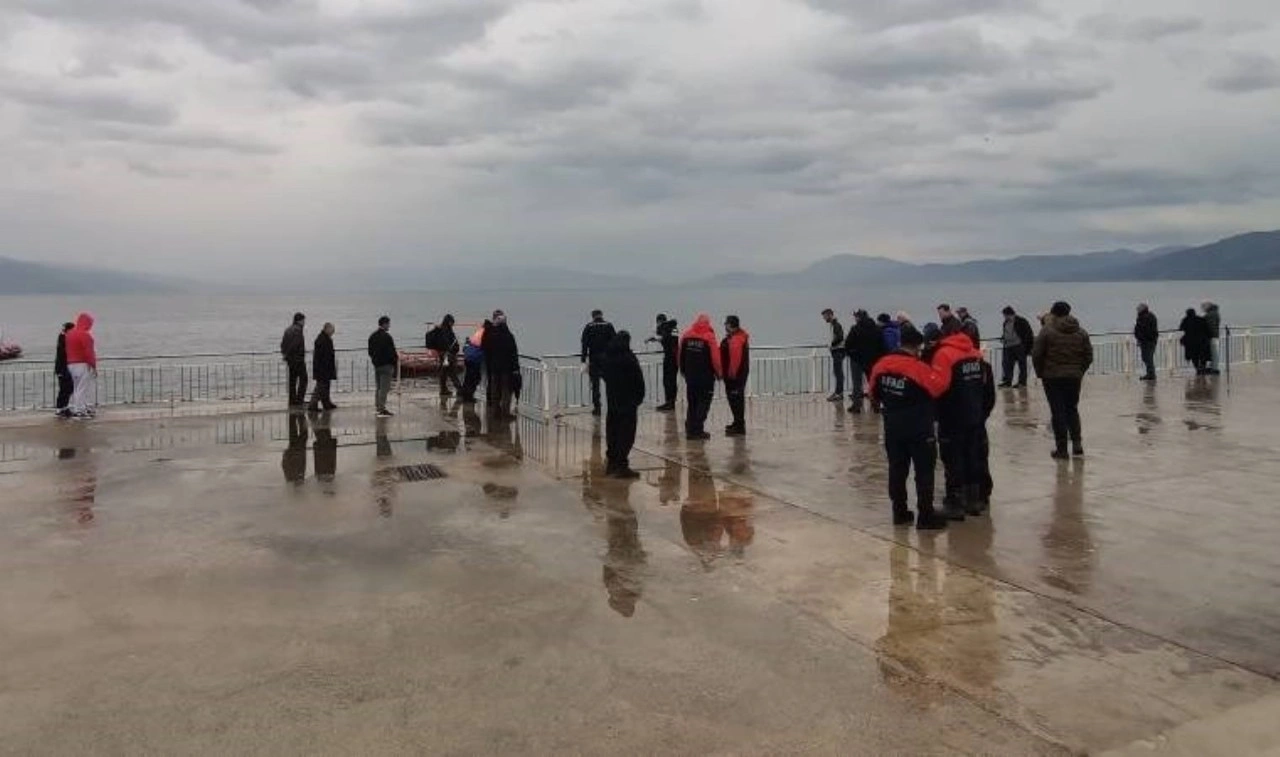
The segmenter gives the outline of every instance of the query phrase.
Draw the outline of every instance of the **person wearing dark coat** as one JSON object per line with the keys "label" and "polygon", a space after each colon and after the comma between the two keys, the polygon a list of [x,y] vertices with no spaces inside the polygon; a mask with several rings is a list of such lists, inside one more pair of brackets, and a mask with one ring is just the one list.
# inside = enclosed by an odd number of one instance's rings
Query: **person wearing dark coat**
{"label": "person wearing dark coat", "polygon": [[622,478],[634,479],[640,476],[629,467],[629,456],[635,441],[639,409],[645,398],[645,380],[638,360],[631,347],[629,332],[624,330],[616,334],[607,351],[601,367],[607,396],[606,441],[607,475]]}
{"label": "person wearing dark coat", "polygon": [[598,416],[602,413],[601,383],[606,355],[616,335],[616,331],[613,325],[604,319],[602,310],[593,310],[592,320],[584,326],[581,337],[581,362],[586,367],[590,381],[593,410],[593,415]]}
{"label": "person wearing dark coat", "polygon": [[1140,378],[1144,381],[1155,381],[1157,377],[1154,357],[1160,336],[1157,316],[1149,310],[1148,304],[1142,303],[1137,306],[1137,316],[1134,329],[1134,337],[1139,347],[1142,361],[1145,367],[1145,374]]}
{"label": "person wearing dark coat", "polygon": [[686,384],[686,439],[692,441],[702,441],[712,438],[705,430],[705,423],[714,395],[716,381],[723,376],[721,350],[708,314],[699,313],[692,324],[681,337],[678,351],[679,367]]}
{"label": "person wearing dark coat", "polygon": [[388,418],[394,415],[387,409],[386,404],[399,363],[399,354],[390,331],[391,319],[387,316],[381,316],[378,321],[378,329],[371,334],[368,340],[367,351],[374,369],[376,386],[375,396],[376,414],[378,418]]}
{"label": "person wearing dark coat", "polygon": [[501,310],[495,310],[490,320],[492,325],[485,329],[481,347],[483,351],[487,377],[488,413],[498,418],[513,418],[512,404],[515,394],[520,365],[518,346],[508,324],[506,314]]}
{"label": "person wearing dark coat", "polygon": [[448,386],[451,381],[455,390],[461,394],[464,388],[457,375],[459,353],[461,346],[454,330],[456,320],[452,314],[446,314],[438,325],[427,332],[425,339],[425,347],[438,353],[440,364],[439,382],[440,386],[440,396],[445,397],[453,396]]}
{"label": "person wearing dark coat", "polygon": [[305,314],[295,313],[292,323],[285,331],[282,337],[280,348],[283,360],[286,362],[288,373],[289,406],[301,406],[305,404],[308,379],[305,356]]}
{"label": "person wearing dark coat", "polygon": [[309,408],[311,412],[318,412],[322,406],[324,410],[331,410],[337,407],[331,400],[331,382],[337,381],[336,357],[332,338],[335,328],[332,323],[325,323],[313,344],[313,360],[312,371],[315,384]]}
{"label": "person wearing dark coat", "polygon": [[[1015,374],[1018,376],[1016,386],[1025,387],[1028,381],[1028,358],[1035,339],[1035,334],[1028,320],[1016,312],[1012,306],[1006,306],[1003,310],[1004,321],[1001,334],[1002,350],[1002,376],[1001,387],[1015,387]],[[978,333],[974,322],[974,333]]]}
{"label": "person wearing dark coat", "polygon": [[1196,370],[1197,375],[1208,375],[1212,354],[1211,348],[1212,340],[1212,334],[1208,321],[1203,317],[1197,314],[1193,308],[1188,308],[1179,328],[1183,335],[1181,339],[1186,360],[1192,363]]}
{"label": "person wearing dark coat", "polygon": [[835,384],[834,391],[827,401],[841,402],[844,396],[845,374],[845,361],[847,354],[845,345],[846,339],[845,330],[832,309],[828,308],[820,313],[830,329],[828,336],[828,341],[832,362]]}
{"label": "person wearing dark coat", "polygon": [[720,345],[721,363],[726,394],[733,421],[725,428],[726,436],[742,436],[746,434],[745,419],[745,398],[750,368],[750,335],[740,327],[740,318],[735,315],[728,315],[725,321],[725,336]]}
{"label": "person wearing dark coat", "polygon": [[57,339],[55,359],[55,374],[57,378],[59,388],[56,403],[56,411],[59,416],[69,416],[70,412],[68,408],[74,389],[74,381],[68,367],[66,344],[66,334],[75,327],[74,323],[68,322],[63,324],[62,329]]}
{"label": "person wearing dark coat", "polygon": [[678,360],[679,335],[677,331],[677,320],[668,318],[665,314],[658,314],[655,336],[649,338],[646,343],[659,343],[663,352],[663,378],[664,402],[655,409],[660,412],[674,412],[677,395],[679,371]]}
{"label": "person wearing dark coat", "polygon": [[985,384],[989,371],[984,371],[982,354],[973,344],[971,327],[968,333],[959,317],[946,320],[941,329],[942,338],[931,360],[932,369],[949,378],[949,388],[937,401],[938,444],[945,474],[944,513],[949,520],[963,521],[966,515],[980,515],[983,478],[981,453],[987,388]]}
{"label": "person wearing dark coat", "polygon": [[851,364],[851,388],[850,397],[852,402],[849,408],[851,412],[858,413],[862,411],[864,378],[868,378],[875,364],[886,352],[884,338],[881,328],[866,311],[860,309],[854,313],[855,320],[849,331],[846,339],[845,350]]}
{"label": "person wearing dark coat", "polygon": [[[1051,423],[1055,439],[1055,450],[1051,455],[1054,459],[1065,460],[1072,454],[1078,457],[1083,455],[1081,418],[1078,409],[1083,379],[1093,364],[1094,354],[1090,336],[1072,313],[1070,304],[1059,300],[1053,304],[1049,314],[1043,317],[1041,331],[1037,334],[1032,350],[1032,364],[1042,383],[1051,414]],[[1073,451],[1068,453],[1068,439],[1073,444]]]}

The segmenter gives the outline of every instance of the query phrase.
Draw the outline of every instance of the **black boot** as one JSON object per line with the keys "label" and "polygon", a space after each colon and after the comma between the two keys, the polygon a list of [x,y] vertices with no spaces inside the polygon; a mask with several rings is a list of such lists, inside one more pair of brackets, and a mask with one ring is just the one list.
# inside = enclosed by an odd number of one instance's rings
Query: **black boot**
{"label": "black boot", "polygon": [[915,514],[905,506],[899,506],[895,505],[893,511],[893,524],[896,526],[909,526],[915,524]]}
{"label": "black boot", "polygon": [[967,516],[979,516],[983,514],[985,509],[982,502],[981,485],[970,485],[965,487],[965,511]]}
{"label": "black boot", "polygon": [[921,506],[915,525],[917,530],[923,531],[928,530],[941,530],[947,528],[949,520],[931,507],[926,508]]}

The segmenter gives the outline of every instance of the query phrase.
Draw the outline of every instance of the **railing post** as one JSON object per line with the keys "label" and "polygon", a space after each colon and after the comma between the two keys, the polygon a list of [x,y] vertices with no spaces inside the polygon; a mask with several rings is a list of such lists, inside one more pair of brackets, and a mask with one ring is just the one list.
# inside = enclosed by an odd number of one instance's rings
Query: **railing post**
{"label": "railing post", "polygon": [[542,408],[545,416],[550,416],[552,408],[552,372],[548,370],[548,365],[545,359],[540,359],[539,362],[542,378]]}
{"label": "railing post", "polygon": [[818,375],[819,369],[818,354],[815,349],[810,356],[811,373],[810,390],[810,394],[817,394],[819,390]]}

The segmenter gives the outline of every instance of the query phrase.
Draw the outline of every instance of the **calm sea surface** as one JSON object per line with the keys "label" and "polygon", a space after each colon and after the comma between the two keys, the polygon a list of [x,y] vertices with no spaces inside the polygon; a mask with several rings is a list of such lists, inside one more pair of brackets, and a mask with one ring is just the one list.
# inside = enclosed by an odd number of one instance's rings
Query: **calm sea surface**
{"label": "calm sea surface", "polygon": [[985,336],[996,336],[1002,307],[1009,303],[1028,316],[1046,309],[1056,299],[1067,299],[1091,332],[1126,331],[1132,328],[1134,305],[1141,300],[1151,304],[1165,329],[1175,329],[1184,309],[1209,298],[1221,304],[1225,322],[1235,325],[1280,325],[1280,286],[1275,282],[1160,282],[1156,283],[935,285],[831,289],[816,283],[812,290],[717,289],[707,290],[664,288],[617,291],[534,291],[348,294],[316,296],[230,295],[0,296],[0,329],[5,340],[21,343],[31,359],[51,356],[59,324],[86,309],[96,314],[99,353],[110,356],[138,356],[185,353],[274,351],[295,309],[307,313],[309,340],[326,320],[336,324],[338,348],[360,348],[382,313],[393,318],[393,333],[402,346],[419,346],[426,324],[451,311],[461,322],[476,321],[498,307],[506,311],[524,354],[575,352],[581,327],[592,308],[601,307],[616,325],[647,337],[660,310],[687,324],[698,310],[710,312],[719,324],[726,313],[737,313],[756,344],[821,343],[826,331],[818,313],[825,307],[834,307],[847,325],[851,309],[862,307],[873,313],[905,309],[921,324],[935,319],[933,308],[940,301],[967,306],[980,320]]}

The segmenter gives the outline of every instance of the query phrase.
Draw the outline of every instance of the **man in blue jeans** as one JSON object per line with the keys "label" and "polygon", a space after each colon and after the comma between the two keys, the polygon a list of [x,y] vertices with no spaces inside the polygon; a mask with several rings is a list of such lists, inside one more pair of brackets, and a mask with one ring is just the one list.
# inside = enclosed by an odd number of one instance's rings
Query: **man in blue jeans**
{"label": "man in blue jeans", "polygon": [[378,329],[371,334],[368,341],[368,353],[375,370],[376,388],[375,400],[377,417],[382,418],[392,417],[392,413],[387,409],[386,404],[398,363],[398,354],[394,340],[389,331],[391,321],[389,317],[381,316],[378,322]]}

